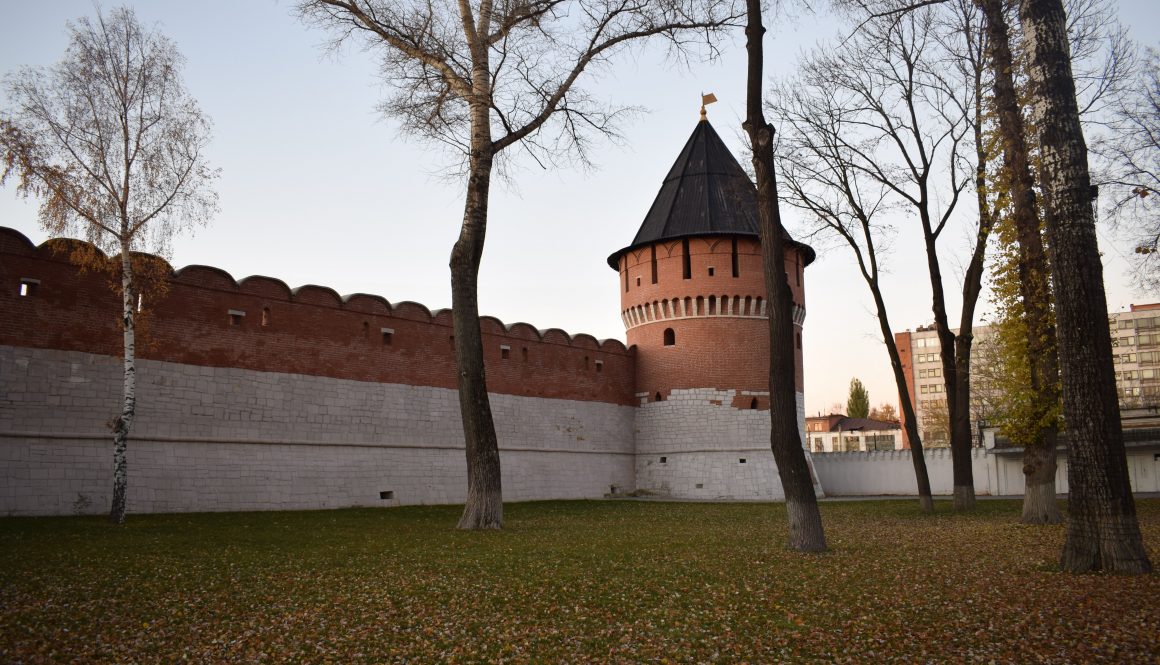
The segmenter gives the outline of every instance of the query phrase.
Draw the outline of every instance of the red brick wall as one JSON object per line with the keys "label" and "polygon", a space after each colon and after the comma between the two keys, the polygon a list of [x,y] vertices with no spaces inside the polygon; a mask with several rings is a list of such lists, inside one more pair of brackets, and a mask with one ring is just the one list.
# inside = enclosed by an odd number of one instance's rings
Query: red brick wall
{"label": "red brick wall", "polygon": [[[381,297],[358,294],[343,299],[330,288],[308,285],[292,290],[279,280],[258,276],[238,282],[222,270],[203,266],[188,266],[171,275],[168,294],[162,300],[144,294],[145,336],[138,341],[138,357],[194,365],[304,374],[364,381],[453,388],[457,387],[450,310],[430,313],[424,306],[411,302],[390,303]],[[122,341],[119,325],[120,302],[105,275],[82,271],[67,262],[67,253],[52,251],[53,240],[37,248],[18,232],[0,227],[0,344],[121,355]],[[634,353],[615,339],[601,343],[587,334],[571,336],[561,330],[547,330],[542,336],[529,324],[516,323],[508,331],[498,319],[481,317],[489,391],[498,393],[634,405]],[[31,296],[20,296],[21,278],[40,280]],[[229,310],[245,311],[239,325],[232,325]],[[382,328],[393,329],[389,346],[383,342]],[[502,357],[501,346],[510,346],[507,360]]]}
{"label": "red brick wall", "polygon": [[[674,388],[708,387],[744,391],[767,391],[769,362],[768,325],[767,319],[712,315],[706,318],[664,318],[639,324],[630,322],[627,335],[628,343],[637,349],[637,391],[654,396],[658,391],[665,397]],[[680,240],[665,242],[628,252],[620,259],[621,314],[637,306],[654,304],[662,310],[666,301],[702,298],[702,307],[707,310],[710,296],[716,299],[715,308],[721,309],[721,299],[726,298],[732,303],[739,296],[743,308],[747,296],[753,304],[765,298],[759,241],[746,238],[738,238],[738,278],[732,274],[732,242],[730,237],[689,238],[691,278],[685,280],[683,244]],[[786,269],[795,304],[804,304],[804,270],[800,253],[789,247],[786,252]],[[800,392],[803,388],[802,349],[797,348],[795,385]],[[665,328],[672,328],[676,338],[675,346],[663,346]],[[652,253],[655,246],[657,282],[653,283]],[[768,408],[768,399],[760,398],[759,407]]]}

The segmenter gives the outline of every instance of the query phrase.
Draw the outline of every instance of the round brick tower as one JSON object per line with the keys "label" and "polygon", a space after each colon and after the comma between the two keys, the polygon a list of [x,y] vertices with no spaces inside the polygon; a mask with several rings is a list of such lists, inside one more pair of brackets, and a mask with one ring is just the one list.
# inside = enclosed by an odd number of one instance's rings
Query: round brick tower
{"label": "round brick tower", "polygon": [[[755,187],[704,116],[685,144],[631,244],[609,256],[608,263],[620,273],[621,310],[629,345],[636,347],[636,392],[642,403],[637,419],[638,487],[667,495],[707,498],[779,498],[782,494],[769,446],[768,389],[769,355],[768,309],[763,277]],[[804,319],[804,268],[816,258],[812,248],[785,237],[785,270],[793,293],[796,349],[795,376],[800,427],[804,435],[804,411],[801,332]]]}

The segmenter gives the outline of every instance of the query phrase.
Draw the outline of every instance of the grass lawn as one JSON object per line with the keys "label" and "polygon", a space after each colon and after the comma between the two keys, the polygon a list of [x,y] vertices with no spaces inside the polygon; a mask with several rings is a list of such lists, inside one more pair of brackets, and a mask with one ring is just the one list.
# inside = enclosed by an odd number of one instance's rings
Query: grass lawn
{"label": "grass lawn", "polygon": [[[537,662],[1021,662],[1157,662],[1160,658],[1160,577],[1073,576],[1054,572],[1064,528],[1022,526],[1016,501],[983,501],[973,516],[954,515],[945,501],[934,518],[919,516],[916,501],[828,502],[821,505],[831,552],[815,557],[785,551],[785,510],[782,504],[714,504],[602,501],[513,504],[506,507],[507,530],[499,533],[457,533],[458,506],[278,513],[132,515],[124,528],[109,527],[101,518],[0,518],[0,662]],[[1160,565],[1160,499],[1137,502],[1152,561]]]}

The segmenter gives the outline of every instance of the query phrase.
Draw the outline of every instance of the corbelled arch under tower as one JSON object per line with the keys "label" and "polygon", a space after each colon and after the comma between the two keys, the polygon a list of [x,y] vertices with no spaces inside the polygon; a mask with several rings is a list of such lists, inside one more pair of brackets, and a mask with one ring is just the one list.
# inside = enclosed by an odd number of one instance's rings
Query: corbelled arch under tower
{"label": "corbelled arch under tower", "polygon": [[[782,492],[769,446],[769,314],[764,284],[755,187],[707,119],[702,117],[665,178],[654,202],[631,244],[608,257],[609,265],[620,273],[621,312],[629,345],[636,347],[636,393],[642,402],[637,417],[637,488],[675,496],[709,498],[781,498]],[[795,377],[800,431],[804,433],[802,330],[805,315],[804,268],[816,258],[812,248],[785,237],[785,270],[793,294],[795,331]]]}

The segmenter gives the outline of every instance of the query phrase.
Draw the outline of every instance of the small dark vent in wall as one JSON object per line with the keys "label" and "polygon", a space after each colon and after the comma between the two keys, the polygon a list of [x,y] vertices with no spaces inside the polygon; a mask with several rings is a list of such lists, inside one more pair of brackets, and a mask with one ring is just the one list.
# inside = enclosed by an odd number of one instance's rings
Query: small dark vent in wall
{"label": "small dark vent in wall", "polygon": [[715,267],[709,267],[708,270],[708,276],[712,277],[715,276]]}
{"label": "small dark vent in wall", "polygon": [[697,483],[695,486],[696,489],[703,489],[704,486],[703,483]]}
{"label": "small dark vent in wall", "polygon": [[667,457],[665,456],[661,456],[659,459],[660,463],[664,464],[667,463]]}
{"label": "small dark vent in wall", "polygon": [[379,495],[381,500],[394,500],[394,491],[380,491]]}
{"label": "small dark vent in wall", "polygon": [[739,463],[741,464],[745,464],[747,463],[747,459],[745,458],[739,458]]}
{"label": "small dark vent in wall", "polygon": [[754,410],[758,408],[758,400],[754,397],[751,401],[750,410]]}

